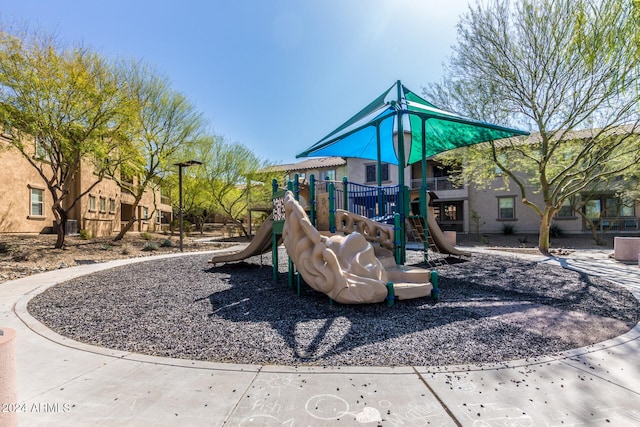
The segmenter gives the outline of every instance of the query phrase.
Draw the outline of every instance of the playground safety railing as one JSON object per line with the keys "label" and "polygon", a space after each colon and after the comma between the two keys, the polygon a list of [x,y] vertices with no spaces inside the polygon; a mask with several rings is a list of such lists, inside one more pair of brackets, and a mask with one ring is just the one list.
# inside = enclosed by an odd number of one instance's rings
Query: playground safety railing
{"label": "playground safety railing", "polygon": [[315,195],[329,192],[332,186],[335,190],[335,209],[340,209],[361,215],[368,218],[381,221],[390,220],[397,211],[400,188],[399,186],[384,186],[380,187],[364,185],[348,181],[344,178],[342,181],[320,180],[314,182]]}

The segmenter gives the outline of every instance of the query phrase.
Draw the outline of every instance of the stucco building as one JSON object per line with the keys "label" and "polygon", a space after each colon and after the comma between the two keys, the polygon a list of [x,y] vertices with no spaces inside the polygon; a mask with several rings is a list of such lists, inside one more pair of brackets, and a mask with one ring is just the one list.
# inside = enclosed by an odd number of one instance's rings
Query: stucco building
{"label": "stucco building", "polygon": [[[504,189],[500,173],[496,170],[496,181],[487,188],[479,188],[472,183],[454,186],[449,178],[452,173],[449,168],[430,159],[427,163],[427,186],[429,191],[437,197],[432,203],[436,217],[441,229],[460,232],[503,233],[506,227],[510,227],[517,233],[538,234],[540,219],[533,210],[522,204],[522,199],[517,188]],[[312,173],[316,179],[327,179],[339,181],[345,176],[351,182],[375,186],[378,166],[376,161],[353,158],[331,157],[327,158],[312,158],[296,163],[276,166],[290,180],[297,174],[301,183],[307,182]],[[606,190],[589,194],[589,201],[579,208],[589,218],[597,229],[617,233],[639,232],[638,202],[619,197],[613,190]],[[591,225],[567,205],[554,217],[554,224],[563,232],[568,234],[589,233]],[[405,185],[409,187],[413,210],[417,211],[419,194],[423,174],[419,162],[405,168],[404,177]],[[382,186],[398,185],[398,170],[396,165],[382,163],[381,168]],[[541,195],[530,191],[530,198],[535,204],[542,205]]]}
{"label": "stucco building", "polygon": [[[84,229],[92,236],[109,236],[121,230],[122,225],[132,217],[136,218],[132,231],[160,231],[168,228],[172,217],[172,209],[170,199],[162,195],[159,190],[147,189],[134,213],[133,196],[127,193],[113,180],[105,178],[83,196],[70,211],[66,230],[70,235]],[[0,233],[53,233],[55,227],[52,209],[52,198],[45,182],[36,169],[15,149],[11,147],[5,137],[0,136],[0,196],[4,202],[0,208]],[[74,199],[97,180],[90,162],[83,162],[72,184],[70,198]],[[44,171],[46,171],[46,162],[40,161]],[[35,141],[33,147],[34,157],[36,153]]]}

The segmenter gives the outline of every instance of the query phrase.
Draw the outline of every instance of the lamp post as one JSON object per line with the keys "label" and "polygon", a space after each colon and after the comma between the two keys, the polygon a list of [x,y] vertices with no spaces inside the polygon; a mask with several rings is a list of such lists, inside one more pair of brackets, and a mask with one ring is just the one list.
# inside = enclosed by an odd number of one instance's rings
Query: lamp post
{"label": "lamp post", "polygon": [[183,199],[182,180],[183,168],[202,164],[202,162],[194,160],[191,160],[183,162],[173,164],[178,167],[179,169],[179,246],[180,252],[183,252]]}

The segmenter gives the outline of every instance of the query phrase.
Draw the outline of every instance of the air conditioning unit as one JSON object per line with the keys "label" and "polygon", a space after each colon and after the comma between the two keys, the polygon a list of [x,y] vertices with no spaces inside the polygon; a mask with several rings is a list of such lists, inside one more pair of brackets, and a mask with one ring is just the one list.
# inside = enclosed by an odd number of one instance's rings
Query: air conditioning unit
{"label": "air conditioning unit", "polygon": [[74,236],[79,234],[78,227],[78,221],[69,219],[66,222],[66,235]]}

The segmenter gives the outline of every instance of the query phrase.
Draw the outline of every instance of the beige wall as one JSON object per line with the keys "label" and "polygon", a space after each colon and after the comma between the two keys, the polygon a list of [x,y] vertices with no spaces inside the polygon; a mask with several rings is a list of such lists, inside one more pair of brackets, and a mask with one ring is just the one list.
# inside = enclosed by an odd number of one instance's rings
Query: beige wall
{"label": "beige wall", "polygon": [[[42,233],[53,232],[54,217],[51,210],[52,198],[45,183],[36,170],[17,150],[8,145],[7,140],[0,140],[0,196],[3,202],[0,206],[0,233]],[[109,179],[104,179],[83,196],[69,213],[69,220],[77,220],[78,230],[85,229],[93,236],[108,236],[120,230],[122,217],[122,203],[132,202],[134,197],[122,193],[117,183]],[[135,215],[138,219],[132,231],[160,231],[160,224],[156,224],[155,208],[171,214],[172,206],[162,203],[159,190],[156,193],[155,199],[152,191],[146,190]],[[76,184],[72,188],[73,199],[97,180],[90,162],[83,162]],[[42,216],[31,216],[31,187],[44,190],[44,207]],[[95,198],[95,209],[90,208],[91,196]],[[143,218],[144,207],[148,209],[148,219]],[[101,199],[104,199],[104,209],[101,208]],[[113,209],[110,202],[113,201]]]}
{"label": "beige wall", "polygon": [[[3,140],[0,144],[0,201],[0,232],[12,232],[39,233],[52,229],[54,218],[51,210],[52,199],[43,180],[37,172],[18,151],[9,147]],[[42,216],[30,216],[31,204],[31,188],[44,189],[44,207]]]}
{"label": "beige wall", "polygon": [[[521,195],[514,187],[509,190],[499,189],[501,182],[496,182],[493,187],[485,189],[478,189],[472,184],[469,189],[469,211],[464,213],[470,218],[474,209],[480,217],[480,232],[489,233],[503,233],[504,223],[512,224],[515,228],[516,233],[523,234],[535,234],[539,233],[540,218],[531,208],[523,204]],[[498,199],[502,196],[515,196],[515,220],[498,220]],[[582,233],[582,219],[577,216],[567,219],[554,219],[553,223],[557,224],[564,233]],[[538,206],[543,206],[542,195],[534,193],[528,188],[529,199]],[[475,224],[470,220],[470,232],[475,232]]]}
{"label": "beige wall", "polygon": [[[347,159],[347,173],[346,175],[349,181],[364,184],[366,180],[366,165],[373,164],[377,164],[377,161],[364,159],[352,158]],[[383,181],[382,186],[398,185],[398,167],[395,165],[389,164],[389,181]],[[411,177],[411,168],[405,168],[404,175],[405,185],[409,185]]]}
{"label": "beige wall", "polygon": [[[308,183],[311,175],[314,175],[315,179],[319,180],[321,176],[323,171],[336,170],[336,180],[338,181],[342,180],[342,178],[346,173],[346,167],[342,165],[340,166],[332,167],[328,167],[320,169],[311,169],[305,170],[293,171],[289,173],[290,178],[293,179],[294,174],[298,174],[299,178],[304,173],[304,179],[306,183]],[[279,183],[283,186],[286,186],[286,183]]]}
{"label": "beige wall", "polygon": [[[120,228],[120,188],[114,181],[106,179],[100,182],[87,193],[79,202],[79,208],[74,217],[79,221],[78,225],[79,229],[83,229],[89,232],[90,236],[108,236],[112,234]],[[89,163],[85,162],[82,167],[81,182],[90,185],[95,182],[96,177],[92,171],[93,169]],[[90,206],[92,198],[95,203],[93,208]],[[113,200],[113,207],[110,205]]]}

